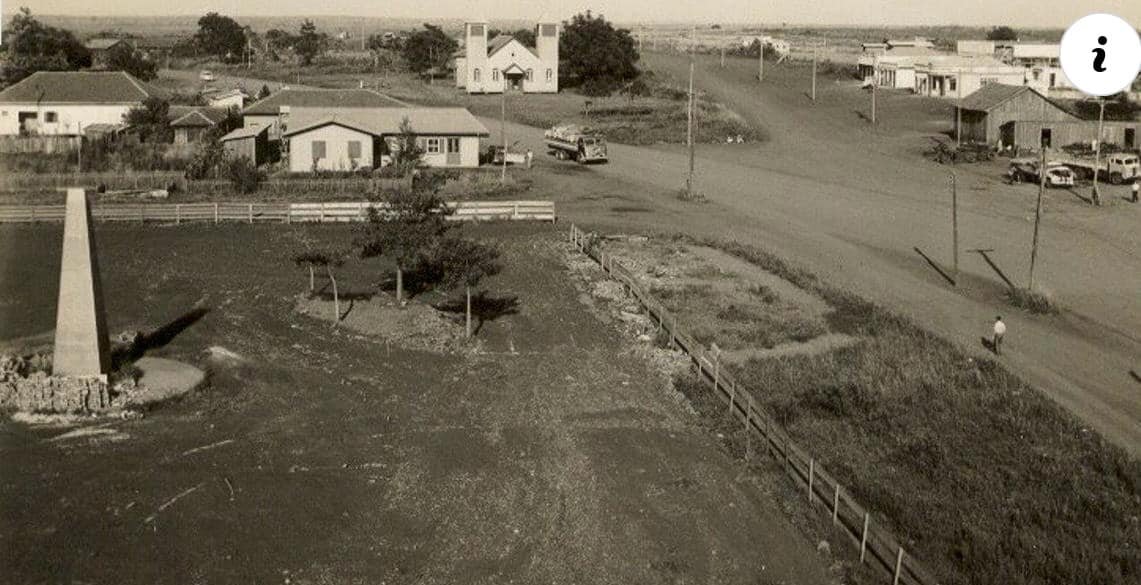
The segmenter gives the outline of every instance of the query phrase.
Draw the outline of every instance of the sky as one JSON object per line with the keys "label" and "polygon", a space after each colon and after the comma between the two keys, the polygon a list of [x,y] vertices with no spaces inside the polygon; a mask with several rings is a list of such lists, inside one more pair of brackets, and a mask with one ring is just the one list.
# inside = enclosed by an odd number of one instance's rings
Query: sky
{"label": "sky", "polygon": [[1112,12],[1141,28],[1141,0],[1103,0],[1091,2],[1080,0],[591,0],[357,0],[185,0],[173,3],[150,0],[0,0],[3,14],[14,13],[19,6],[28,6],[34,13],[58,15],[158,16],[175,14],[198,15],[210,11],[239,16],[345,15],[429,19],[537,19],[541,17],[561,20],[588,9],[624,24],[673,22],[864,25],[984,25],[1007,24],[1012,26],[1063,28],[1088,12]]}

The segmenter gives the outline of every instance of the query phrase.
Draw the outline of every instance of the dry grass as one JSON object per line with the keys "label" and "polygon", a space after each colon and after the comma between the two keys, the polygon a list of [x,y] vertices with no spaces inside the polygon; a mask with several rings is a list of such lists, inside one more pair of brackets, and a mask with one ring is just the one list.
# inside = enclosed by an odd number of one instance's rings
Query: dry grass
{"label": "dry grass", "polygon": [[1015,288],[1008,291],[1006,296],[1008,301],[1012,305],[1018,308],[1037,314],[1055,314],[1060,312],[1060,308],[1052,296],[1047,293],[1042,292],[1025,288]]}

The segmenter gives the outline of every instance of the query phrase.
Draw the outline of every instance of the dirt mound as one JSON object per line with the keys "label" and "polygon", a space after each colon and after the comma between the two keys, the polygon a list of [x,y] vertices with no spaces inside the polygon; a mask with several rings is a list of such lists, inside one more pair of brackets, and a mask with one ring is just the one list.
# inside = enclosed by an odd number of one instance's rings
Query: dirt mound
{"label": "dirt mound", "polygon": [[[367,335],[379,337],[385,341],[401,348],[438,352],[450,352],[460,349],[465,343],[463,326],[455,322],[452,317],[430,306],[411,301],[401,307],[387,297],[378,297],[368,300],[357,300],[341,303],[342,318],[339,325]],[[333,302],[317,298],[300,297],[294,309],[303,314],[327,321],[333,321]]]}

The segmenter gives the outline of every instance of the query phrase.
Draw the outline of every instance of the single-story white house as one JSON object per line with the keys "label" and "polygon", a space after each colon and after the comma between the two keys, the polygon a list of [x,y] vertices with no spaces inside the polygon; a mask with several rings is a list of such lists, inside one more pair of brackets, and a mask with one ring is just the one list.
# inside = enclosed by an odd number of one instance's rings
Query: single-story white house
{"label": "single-story white house", "polygon": [[976,57],[946,56],[948,57],[931,57],[922,62],[917,62],[915,68],[915,92],[921,96],[948,98],[963,98],[973,93],[982,87],[994,83],[1017,86],[1027,85],[1027,74],[1024,68],[1003,63],[992,58]]}
{"label": "single-story white house", "polygon": [[480,138],[489,136],[489,130],[464,108],[384,108],[300,108],[291,110],[289,128],[282,133],[287,150],[290,172],[311,172],[315,170],[351,170],[380,167],[386,163],[385,156],[396,150],[402,122],[408,120],[420,146],[424,151],[424,164],[434,167],[474,168],[479,165]]}
{"label": "single-story white house", "polygon": [[208,92],[204,93],[203,97],[209,107],[225,109],[232,108],[242,109],[250,97],[242,88],[233,88],[235,89]]}
{"label": "single-story white house", "polygon": [[87,127],[94,125],[122,125],[127,112],[142,105],[144,100],[156,94],[156,90],[126,72],[70,71],[51,72],[39,71],[0,92],[0,135],[52,135],[75,136],[84,134]]}
{"label": "single-story white house", "polygon": [[373,90],[363,89],[294,89],[284,88],[245,108],[242,112],[244,127],[254,127],[265,126],[269,128],[269,140],[277,140],[281,138],[281,131],[290,127],[291,111],[310,108],[327,109],[358,108],[386,108],[404,105]]}

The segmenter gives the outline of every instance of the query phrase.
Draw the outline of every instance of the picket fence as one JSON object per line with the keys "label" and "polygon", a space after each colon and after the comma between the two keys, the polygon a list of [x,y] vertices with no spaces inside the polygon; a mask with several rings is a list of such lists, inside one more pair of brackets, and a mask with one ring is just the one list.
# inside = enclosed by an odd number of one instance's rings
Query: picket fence
{"label": "picket fence", "polygon": [[772,415],[758,405],[751,390],[722,368],[719,359],[683,330],[676,317],[642,287],[634,275],[618,261],[595,244],[595,238],[572,224],[568,237],[576,248],[598,263],[606,273],[623,285],[641,304],[664,332],[668,333],[670,346],[680,349],[692,360],[702,378],[707,379],[712,392],[721,400],[727,402],[728,413],[739,420],[747,432],[747,440],[759,439],[762,447],[766,447],[793,479],[803,487],[810,506],[829,514],[834,525],[841,529],[858,546],[860,563],[870,561],[887,571],[893,585],[937,585],[938,581],[919,561],[909,556],[902,545],[888,530],[873,523],[871,513],[849,496],[841,484],[829,474],[821,463],[794,443],[791,437]]}
{"label": "picket fence", "polygon": [[[362,202],[282,203],[253,203],[219,202],[174,204],[164,203],[113,204],[95,204],[92,209],[92,218],[98,221],[126,221],[180,223],[197,222],[226,222],[265,223],[321,222],[332,223],[366,221],[370,206],[383,211],[383,204]],[[451,212],[446,218],[453,221],[488,221],[492,220],[557,221],[554,201],[461,201],[446,203]],[[62,222],[65,214],[65,205],[5,205],[0,207],[0,223]]]}

